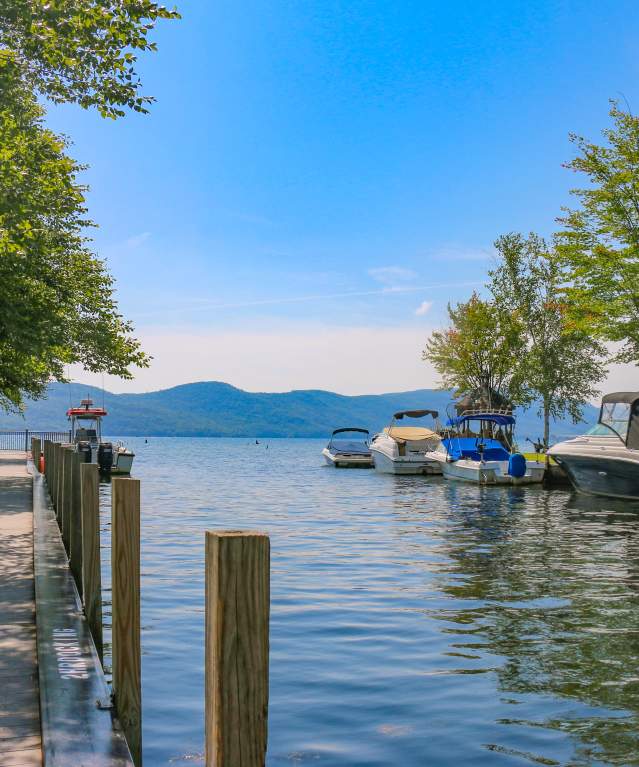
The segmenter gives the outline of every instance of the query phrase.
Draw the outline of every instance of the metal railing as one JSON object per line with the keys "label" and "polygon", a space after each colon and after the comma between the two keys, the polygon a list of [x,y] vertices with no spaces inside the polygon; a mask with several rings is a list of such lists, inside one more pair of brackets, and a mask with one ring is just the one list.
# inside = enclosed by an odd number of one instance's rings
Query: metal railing
{"label": "metal railing", "polygon": [[28,452],[31,448],[31,438],[37,438],[41,440],[41,444],[46,440],[58,443],[67,443],[71,441],[71,431],[55,431],[23,430],[21,431],[0,431],[0,451],[4,450],[9,451],[21,451]]}

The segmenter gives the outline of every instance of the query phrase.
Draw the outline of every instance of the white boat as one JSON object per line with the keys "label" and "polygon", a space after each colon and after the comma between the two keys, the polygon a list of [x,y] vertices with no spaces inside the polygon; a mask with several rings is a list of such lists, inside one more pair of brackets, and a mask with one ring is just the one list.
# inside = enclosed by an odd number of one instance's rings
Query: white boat
{"label": "white boat", "polygon": [[[393,416],[390,425],[374,437],[370,444],[375,470],[379,472],[402,475],[431,474],[442,474],[439,462],[427,456],[438,447],[441,439],[438,433],[438,412],[433,410],[398,411]],[[433,429],[422,426],[405,426],[395,424],[405,418],[418,419],[429,416],[433,421]]]}
{"label": "white boat", "polygon": [[444,477],[488,485],[517,485],[539,483],[543,481],[546,466],[543,461],[527,460],[524,455],[513,450],[513,433],[515,418],[510,411],[502,410],[491,411],[474,409],[465,411],[460,415],[450,418],[447,424],[449,428],[448,434],[441,442],[436,451],[429,454],[430,458],[439,462]]}
{"label": "white boat", "polygon": [[66,414],[71,422],[71,439],[76,451],[82,455],[85,462],[97,464],[101,473],[109,475],[127,475],[131,472],[134,454],[120,443],[113,444],[102,440],[101,423],[107,412],[104,408],[93,407],[92,399],[86,399],[81,401],[80,407],[70,407]]}
{"label": "white boat", "polygon": [[[373,462],[368,442],[369,431],[361,428],[340,428],[334,430],[327,446],[323,449],[322,453],[327,464],[337,468],[372,468]],[[336,440],[336,435],[343,435]]]}
{"label": "white boat", "polygon": [[554,445],[548,452],[566,472],[575,488],[579,491],[588,494],[639,500],[639,392],[618,392],[603,396],[598,423],[586,434]]}

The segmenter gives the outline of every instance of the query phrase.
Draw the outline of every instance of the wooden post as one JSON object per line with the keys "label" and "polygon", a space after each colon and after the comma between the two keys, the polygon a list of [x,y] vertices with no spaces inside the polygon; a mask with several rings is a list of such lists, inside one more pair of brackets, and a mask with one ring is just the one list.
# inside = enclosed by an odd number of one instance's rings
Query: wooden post
{"label": "wooden post", "polygon": [[266,534],[251,532],[222,532],[206,531],[206,604],[205,691],[206,767],[264,767],[267,743],[270,583],[270,541]]}
{"label": "wooden post", "polygon": [[48,486],[49,480],[49,473],[48,475],[49,467],[49,452],[50,444],[49,440],[44,440],[43,444],[44,464],[45,469],[44,474]]}
{"label": "wooden post", "polygon": [[81,455],[73,449],[70,453],[71,459],[71,490],[68,527],[70,566],[81,598],[82,596],[82,527],[81,498],[81,479],[80,475]]}
{"label": "wooden post", "polygon": [[100,660],[103,661],[102,601],[101,596],[100,539],[99,499],[99,475],[97,465],[88,463],[80,463],[81,486],[82,548],[82,590],[84,601],[85,613]]}
{"label": "wooden post", "polygon": [[41,440],[38,438],[34,438],[33,442],[34,446],[34,451],[32,454],[36,473],[39,473],[40,460],[41,450]]}
{"label": "wooden post", "polygon": [[140,643],[140,480],[128,478],[112,478],[112,542],[111,546],[112,570],[112,648],[113,688],[116,711],[120,721],[136,767],[140,767],[142,760],[141,727],[141,668]]}
{"label": "wooden post", "polygon": [[58,523],[61,531],[62,531],[62,512],[63,468],[64,451],[62,444],[57,444],[56,469],[56,511],[58,519]]}
{"label": "wooden post", "polygon": [[72,448],[69,446],[65,446],[62,451],[63,459],[63,469],[62,498],[62,536],[67,555],[70,555],[70,540],[69,536],[71,511],[73,493],[72,478]]}

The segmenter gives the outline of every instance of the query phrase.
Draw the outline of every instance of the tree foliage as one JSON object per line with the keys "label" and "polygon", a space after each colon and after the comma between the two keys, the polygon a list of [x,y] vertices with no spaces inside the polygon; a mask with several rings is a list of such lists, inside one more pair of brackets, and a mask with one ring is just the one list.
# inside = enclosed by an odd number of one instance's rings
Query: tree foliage
{"label": "tree foliage", "polygon": [[468,302],[459,303],[455,306],[448,304],[449,328],[432,332],[423,352],[423,359],[431,363],[440,376],[442,388],[452,388],[462,392],[478,390],[495,392],[510,400],[511,384],[516,371],[517,354],[521,344],[521,330],[517,318],[503,311],[494,302],[482,300],[475,291]]}
{"label": "tree foliage", "polygon": [[605,347],[590,334],[572,322],[562,287],[565,281],[565,274],[557,254],[549,248],[544,239],[533,233],[526,238],[516,232],[498,238],[495,245],[500,257],[497,267],[490,272],[491,281],[489,286],[495,303],[505,312],[512,316],[521,330],[521,341],[516,355],[517,363],[511,383],[511,395],[518,404],[529,405],[536,400],[540,402],[538,414],[544,418],[544,443],[548,447],[550,418],[558,419],[570,416],[575,424],[581,419],[583,404],[597,394],[596,384],[605,376]]}
{"label": "tree foliage", "polygon": [[582,206],[575,210],[566,209],[560,221],[565,227],[558,237],[557,250],[569,270],[569,282],[566,290],[574,320],[583,328],[606,340],[623,344],[618,360],[639,363],[639,118],[622,109],[613,101],[610,113],[614,126],[604,131],[605,145],[592,143],[577,135],[570,136],[579,153],[566,167],[586,176],[591,186],[573,190]]}
{"label": "tree foliage", "polygon": [[43,126],[43,110],[32,91],[20,76],[20,66],[10,52],[0,50],[0,243],[0,407],[20,407],[25,395],[37,397],[42,395],[51,376],[64,381],[64,365],[80,361],[89,371],[104,371],[130,379],[130,365],[146,365],[149,361],[130,334],[131,327],[118,312],[113,293],[113,283],[104,265],[87,247],[83,231],[89,225],[84,204],[84,189],[76,179],[81,168],[66,154],[66,141]]}
{"label": "tree foliage", "polygon": [[55,102],[75,102],[85,108],[96,107],[103,116],[115,118],[124,115],[124,107],[145,113],[152,98],[141,93],[141,83],[135,69],[138,53],[156,49],[156,44],[148,39],[158,19],[180,18],[178,13],[148,0],[12,0],[0,0],[0,48],[13,52],[21,73],[32,86]]}

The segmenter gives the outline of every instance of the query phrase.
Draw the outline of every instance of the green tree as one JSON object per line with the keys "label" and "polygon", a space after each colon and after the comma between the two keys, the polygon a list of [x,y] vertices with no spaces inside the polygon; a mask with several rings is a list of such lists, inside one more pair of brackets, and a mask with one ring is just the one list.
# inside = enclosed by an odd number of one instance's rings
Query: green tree
{"label": "green tree", "polygon": [[0,50],[0,243],[0,406],[6,409],[20,407],[25,396],[41,397],[51,377],[64,381],[64,365],[80,361],[89,371],[102,371],[130,378],[130,365],[148,365],[148,359],[140,350],[139,343],[130,336],[131,325],[119,315],[113,293],[113,283],[104,265],[86,246],[85,227],[89,226],[84,205],[84,188],[76,181],[80,168],[65,152],[67,142],[43,126],[43,109],[20,74],[20,66],[9,52]]}
{"label": "green tree", "polygon": [[96,107],[103,116],[115,118],[124,115],[124,107],[145,113],[152,98],[141,93],[141,83],[135,69],[138,53],[156,49],[156,44],[148,39],[158,19],[180,18],[178,12],[146,0],[0,0],[0,48],[13,53],[21,75],[31,86],[55,102],[75,102],[85,108]]}
{"label": "green tree", "polygon": [[522,343],[522,330],[517,319],[505,312],[493,302],[482,300],[475,291],[468,302],[459,303],[455,306],[448,304],[449,328],[432,332],[421,357],[432,364],[439,375],[442,388],[452,388],[461,392],[482,391],[495,392],[510,400],[512,379],[516,371],[517,356]]}
{"label": "green tree", "polygon": [[607,142],[604,146],[592,143],[577,135],[570,136],[579,153],[566,167],[585,175],[590,184],[588,188],[572,190],[582,204],[578,210],[564,209],[564,216],[558,220],[566,227],[558,236],[557,251],[568,268],[568,285],[566,291],[574,321],[580,326],[606,340],[623,344],[617,360],[639,363],[639,118],[619,108],[617,102],[612,102],[611,115],[613,126],[603,132]]}
{"label": "green tree", "polygon": [[538,415],[543,418],[545,447],[549,444],[550,420],[569,415],[576,424],[582,418],[583,404],[598,393],[596,387],[606,373],[605,363],[606,351],[602,344],[586,331],[574,325],[569,317],[567,303],[562,291],[565,275],[557,254],[549,248],[544,239],[533,233],[526,238],[515,232],[498,238],[495,245],[500,257],[497,267],[490,272],[491,281],[489,286],[494,300],[500,309],[518,320],[523,342],[517,356],[517,367],[511,382],[512,393],[515,401],[526,406],[539,401]]}

